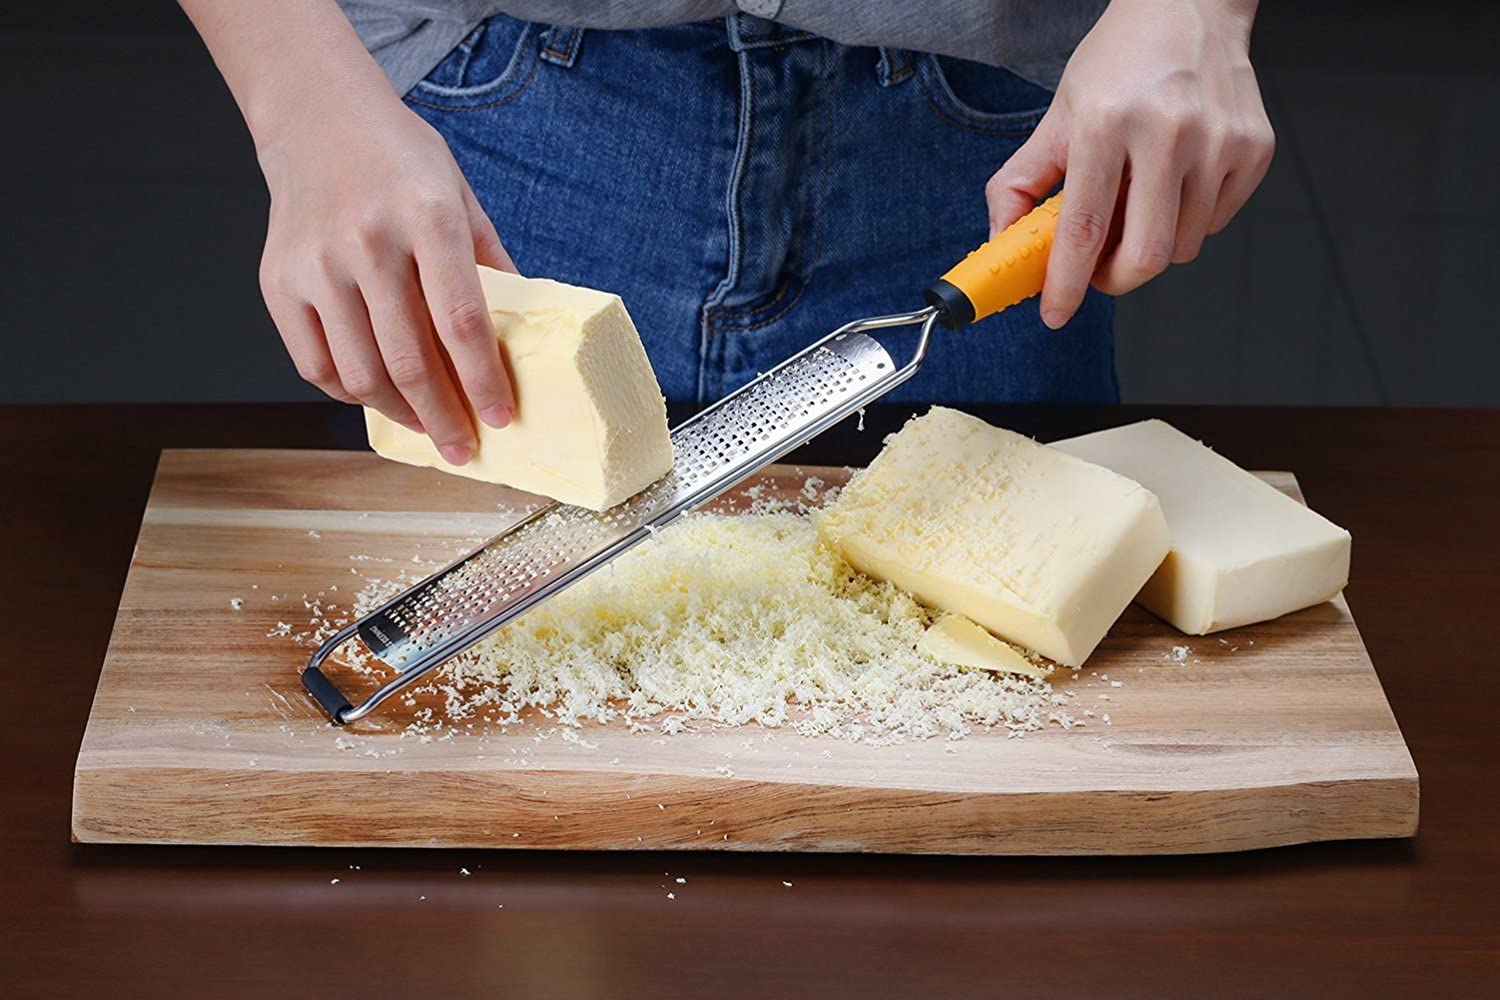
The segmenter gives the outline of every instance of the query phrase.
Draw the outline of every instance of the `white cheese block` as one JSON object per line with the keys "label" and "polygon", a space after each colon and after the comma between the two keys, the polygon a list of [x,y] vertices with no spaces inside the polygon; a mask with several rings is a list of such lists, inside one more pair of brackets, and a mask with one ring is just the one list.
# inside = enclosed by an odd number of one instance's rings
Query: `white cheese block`
{"label": "white cheese block", "polygon": [[897,585],[931,606],[966,616],[998,636],[1066,665],[1081,665],[1168,552],[1168,534],[1159,505],[1153,494],[1129,479],[951,409],[936,407],[889,438],[881,454],[818,517],[820,531],[855,569]]}
{"label": "white cheese block", "polygon": [[447,464],[430,440],[366,408],[366,422],[371,447],[383,457],[528,491],[594,510],[608,509],[635,494],[670,471],[673,459],[664,400],[637,332],[618,295],[480,267],[481,282],[504,359],[516,391],[517,415],[510,425],[498,430],[474,420],[479,450],[463,467]]}
{"label": "white cheese block", "polygon": [[1058,442],[1052,447],[1112,469],[1143,484],[1159,496],[1171,537],[1172,551],[1137,598],[1140,603],[1187,634],[1204,634],[1269,619],[1325,601],[1339,593],[1347,582],[1350,562],[1351,534],[1166,423],[1152,419]]}
{"label": "white cheese block", "polygon": [[924,632],[917,645],[917,651],[945,664],[1019,674],[1040,679],[1047,677],[1049,671],[1028,659],[1014,647],[997,639],[987,631],[963,616],[949,613],[944,615]]}

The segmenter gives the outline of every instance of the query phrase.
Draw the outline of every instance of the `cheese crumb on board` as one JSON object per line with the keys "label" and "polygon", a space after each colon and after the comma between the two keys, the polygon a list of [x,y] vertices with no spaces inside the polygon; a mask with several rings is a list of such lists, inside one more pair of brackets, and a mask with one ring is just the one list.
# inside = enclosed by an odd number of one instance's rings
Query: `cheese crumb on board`
{"label": "cheese crumb on board", "polygon": [[936,407],[892,436],[872,464],[856,476],[817,520],[821,531],[856,569],[897,585],[937,608],[963,615],[998,636],[1068,666],[1083,663],[1169,550],[1167,529],[1156,496],[1134,481],[949,408]]}
{"label": "cheese crumb on board", "polygon": [[1262,621],[1330,600],[1345,587],[1349,575],[1351,534],[1161,420],[1148,420],[1058,442],[1053,447],[1112,469],[1140,482],[1159,496],[1171,538],[1171,552],[1138,596],[1138,602],[1185,633],[1200,635]]}
{"label": "cheese crumb on board", "polygon": [[[855,572],[819,535],[807,516],[784,512],[731,515],[695,512],[452,659],[425,690],[440,692],[448,724],[477,719],[510,726],[532,707],[566,726],[623,721],[635,728],[670,733],[697,724],[727,726],[753,723],[880,746],[905,740],[961,736],[974,728],[1002,727],[1017,733],[1076,724],[1062,708],[1066,699],[1043,680],[943,664],[916,649],[935,614],[899,588]],[[395,581],[359,595],[357,606],[370,606],[401,585]],[[417,714],[432,721],[431,708]]]}
{"label": "cheese crumb on board", "polygon": [[917,647],[919,651],[941,662],[954,665],[1021,674],[1040,679],[1050,675],[1050,668],[1031,661],[1019,650],[995,637],[972,621],[959,615],[945,614],[925,631]]}
{"label": "cheese crumb on board", "polygon": [[432,467],[478,480],[503,484],[594,510],[611,508],[667,474],[673,462],[664,401],[636,329],[617,295],[480,267],[480,278],[501,350],[516,391],[517,414],[511,425],[497,430],[475,419],[478,453],[464,466],[450,466],[427,437],[390,420],[371,408],[365,411],[370,445],[381,456],[409,464]]}

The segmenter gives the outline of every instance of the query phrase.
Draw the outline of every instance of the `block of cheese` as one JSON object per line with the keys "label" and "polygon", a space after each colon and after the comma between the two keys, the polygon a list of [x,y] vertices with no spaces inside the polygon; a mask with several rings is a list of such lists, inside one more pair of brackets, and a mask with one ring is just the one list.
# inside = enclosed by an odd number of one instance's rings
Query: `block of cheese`
{"label": "block of cheese", "polygon": [[1019,674],[1040,679],[1045,678],[1049,671],[1028,659],[1014,647],[997,639],[987,631],[963,616],[947,613],[925,631],[917,644],[917,651],[940,662],[953,665]]}
{"label": "block of cheese", "polygon": [[464,467],[447,464],[430,440],[366,408],[370,446],[383,457],[529,491],[597,511],[613,507],[669,472],[673,461],[664,400],[637,332],[618,295],[480,267],[481,282],[501,350],[516,391],[517,416],[509,426],[496,430],[475,419],[478,452]]}
{"label": "block of cheese", "polygon": [[1134,481],[949,408],[936,407],[889,438],[881,454],[818,516],[819,530],[855,569],[897,585],[931,606],[965,616],[1002,638],[1066,665],[1081,665],[1165,556],[1169,547],[1166,525],[1156,498]]}
{"label": "block of cheese", "polygon": [[1163,421],[1148,420],[1058,442],[1052,447],[1126,475],[1152,490],[1161,501],[1171,539],[1171,552],[1138,597],[1137,601],[1185,633],[1200,635],[1272,618],[1331,599],[1347,584],[1352,539],[1348,532]]}

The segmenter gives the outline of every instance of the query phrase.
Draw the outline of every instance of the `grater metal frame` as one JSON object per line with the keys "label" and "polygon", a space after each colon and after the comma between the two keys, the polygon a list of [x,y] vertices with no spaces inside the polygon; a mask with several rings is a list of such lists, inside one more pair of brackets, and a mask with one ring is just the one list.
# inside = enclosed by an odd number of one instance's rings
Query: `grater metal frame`
{"label": "grater metal frame", "polygon": [[[336,725],[359,721],[393,695],[503,625],[622,554],[686,512],[710,500],[911,378],[924,360],[941,309],[931,306],[917,311],[857,320],[836,330],[671,430],[675,467],[664,478],[611,510],[596,512],[554,502],[540,508],[485,543],[340,630],[321,645],[300,674],[304,685]],[[399,672],[355,706],[322,670],[330,655],[357,635],[378,660]],[[865,332],[919,324],[921,334],[909,360],[898,367],[884,347]],[[779,426],[769,420],[777,407],[801,407]],[[825,394],[809,403],[804,390],[811,387]]]}

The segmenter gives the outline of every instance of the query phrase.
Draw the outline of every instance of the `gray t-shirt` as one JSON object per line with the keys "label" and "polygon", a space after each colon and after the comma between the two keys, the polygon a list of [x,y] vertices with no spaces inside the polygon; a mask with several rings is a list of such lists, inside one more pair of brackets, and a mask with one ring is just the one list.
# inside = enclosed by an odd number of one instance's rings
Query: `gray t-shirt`
{"label": "gray t-shirt", "polygon": [[481,21],[499,12],[527,20],[589,28],[618,29],[653,27],[712,19],[743,11],[850,45],[891,47],[958,57],[1005,68],[1050,90],[1055,88],[1067,58],[1104,9],[1106,0],[770,0],[405,0],[339,0],[346,14],[399,93],[405,93],[434,67]]}

